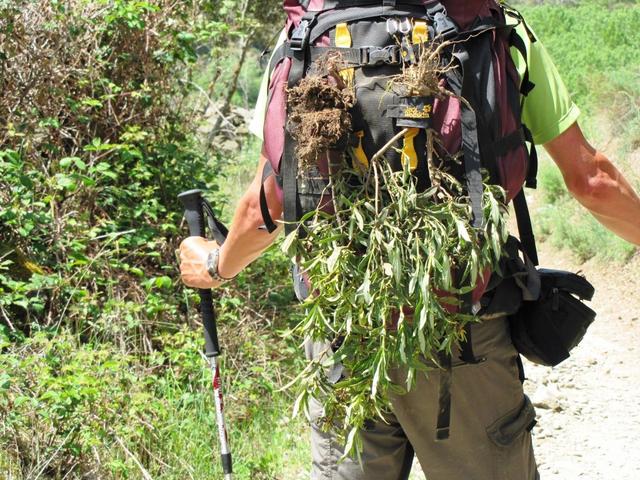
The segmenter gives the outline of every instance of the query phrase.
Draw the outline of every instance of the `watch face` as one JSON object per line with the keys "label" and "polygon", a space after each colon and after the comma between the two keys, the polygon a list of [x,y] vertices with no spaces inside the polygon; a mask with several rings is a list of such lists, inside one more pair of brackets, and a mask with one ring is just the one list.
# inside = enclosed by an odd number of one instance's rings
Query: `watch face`
{"label": "watch face", "polygon": [[217,274],[217,268],[219,255],[217,249],[210,252],[207,258],[207,269],[210,275],[211,275],[214,279]]}
{"label": "watch face", "polygon": [[213,279],[220,282],[224,282],[228,280],[223,278],[218,274],[219,253],[219,249],[215,249],[209,253],[207,260],[207,264],[206,264],[208,272]]}

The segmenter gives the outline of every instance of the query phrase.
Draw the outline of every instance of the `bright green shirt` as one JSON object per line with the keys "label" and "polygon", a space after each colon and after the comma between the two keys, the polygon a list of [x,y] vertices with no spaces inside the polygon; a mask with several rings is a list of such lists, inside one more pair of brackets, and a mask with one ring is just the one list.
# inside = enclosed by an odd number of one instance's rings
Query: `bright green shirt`
{"label": "bright green shirt", "polygon": [[[539,40],[531,44],[524,25],[520,24],[516,28],[520,36],[525,42],[527,49],[527,62],[516,49],[512,47],[511,54],[521,78],[528,64],[530,81],[536,85],[524,101],[523,122],[531,130],[535,144],[544,144],[561,134],[577,121],[581,111],[573,102],[564,83],[561,78],[557,69],[545,48]],[[250,131],[260,138],[263,139],[263,129],[268,97],[268,74],[264,74],[254,116],[250,126]],[[281,34],[277,47],[285,41],[285,35]]]}
{"label": "bright green shirt", "polygon": [[522,121],[531,130],[535,144],[543,144],[552,140],[565,131],[579,119],[580,111],[573,101],[554,63],[540,40],[531,43],[524,24],[520,24],[516,28],[519,35],[525,42],[527,49],[527,62],[515,48],[511,48],[511,55],[521,77],[524,73],[526,64],[529,67],[529,79],[535,86],[525,99],[522,115]]}

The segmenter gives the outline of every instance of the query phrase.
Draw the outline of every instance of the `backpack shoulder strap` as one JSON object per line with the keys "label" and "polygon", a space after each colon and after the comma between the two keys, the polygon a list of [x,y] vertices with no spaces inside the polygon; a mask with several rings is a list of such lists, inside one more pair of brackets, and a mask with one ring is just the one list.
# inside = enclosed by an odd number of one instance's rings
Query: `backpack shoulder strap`
{"label": "backpack shoulder strap", "polygon": [[524,251],[534,265],[538,267],[539,263],[535,239],[533,231],[531,219],[523,187],[518,194],[514,197],[513,202],[517,223],[520,240]]}

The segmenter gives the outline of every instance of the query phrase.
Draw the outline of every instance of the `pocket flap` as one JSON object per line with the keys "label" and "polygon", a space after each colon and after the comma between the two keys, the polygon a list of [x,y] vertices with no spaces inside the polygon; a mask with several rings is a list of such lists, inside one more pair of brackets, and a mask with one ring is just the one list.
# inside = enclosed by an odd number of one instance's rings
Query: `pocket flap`
{"label": "pocket flap", "polygon": [[490,439],[497,445],[502,447],[506,447],[510,445],[526,430],[531,430],[535,424],[536,420],[535,410],[529,398],[525,394],[523,405],[517,409],[511,411],[499,419],[487,428],[487,433]]}
{"label": "pocket flap", "polygon": [[584,300],[591,300],[595,290],[592,284],[582,276],[571,272],[565,271],[542,268],[538,270],[542,280],[543,288],[550,289],[554,287],[563,290]]}

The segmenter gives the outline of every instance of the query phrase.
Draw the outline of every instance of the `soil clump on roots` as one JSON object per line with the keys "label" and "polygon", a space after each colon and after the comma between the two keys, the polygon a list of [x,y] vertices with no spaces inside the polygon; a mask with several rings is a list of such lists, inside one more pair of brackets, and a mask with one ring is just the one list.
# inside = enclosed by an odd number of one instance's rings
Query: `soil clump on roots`
{"label": "soil clump on roots", "polygon": [[316,61],[309,75],[303,79],[294,87],[288,90],[288,119],[287,129],[296,141],[296,155],[302,168],[315,165],[319,156],[323,154],[329,149],[339,144],[352,131],[352,120],[349,110],[355,104],[355,95],[353,89],[347,85],[338,73],[343,67],[341,60],[334,55],[323,57]]}
{"label": "soil clump on roots", "polygon": [[417,55],[417,62],[407,67],[403,68],[402,72],[391,79],[391,84],[393,89],[398,91],[399,94],[411,97],[417,97],[437,95],[441,97],[447,95],[456,96],[442,87],[441,80],[447,72],[455,68],[454,63],[443,64],[441,54],[444,49],[452,44],[452,42],[437,43],[439,44],[431,43],[422,47]]}

